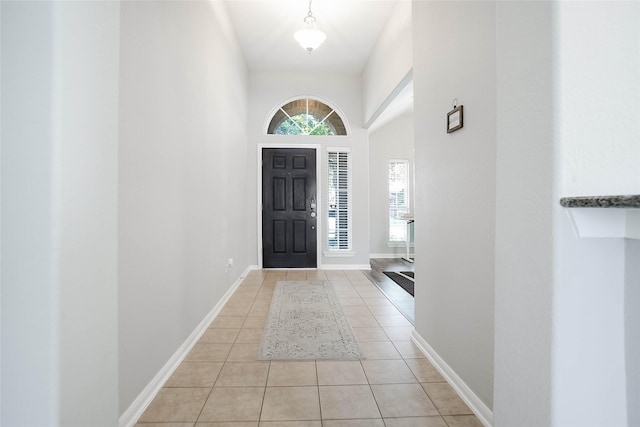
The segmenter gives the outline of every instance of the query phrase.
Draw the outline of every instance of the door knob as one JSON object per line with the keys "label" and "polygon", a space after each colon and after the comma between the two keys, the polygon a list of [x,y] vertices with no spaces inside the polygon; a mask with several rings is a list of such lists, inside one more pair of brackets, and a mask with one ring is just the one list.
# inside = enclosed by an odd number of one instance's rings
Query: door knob
{"label": "door knob", "polygon": [[313,219],[314,218],[316,217],[316,213],[315,212],[311,212],[310,215]]}

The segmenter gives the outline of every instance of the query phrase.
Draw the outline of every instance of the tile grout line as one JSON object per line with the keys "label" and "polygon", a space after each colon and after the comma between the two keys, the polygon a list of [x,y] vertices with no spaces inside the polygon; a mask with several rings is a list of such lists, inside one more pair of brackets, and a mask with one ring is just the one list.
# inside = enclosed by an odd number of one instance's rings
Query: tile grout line
{"label": "tile grout line", "polygon": [[[239,331],[235,338],[233,343],[231,345],[230,349],[225,358],[220,369],[216,378],[213,383],[206,400],[197,417],[194,426],[198,423],[207,404],[219,379],[224,368],[227,363],[230,354],[237,339]],[[247,316],[244,316],[244,320],[242,322],[242,326],[246,320]],[[242,286],[242,282],[239,287]],[[244,278],[243,281],[244,283]],[[234,294],[235,296],[235,291]]]}
{"label": "tile grout line", "polygon": [[[271,361],[269,361],[269,366],[267,370],[267,376],[266,376],[263,394],[260,410],[258,417],[258,425],[261,423],[263,414],[264,407],[266,396],[266,391],[269,379],[269,377],[271,369]],[[266,328],[266,322],[262,329],[264,334],[264,328]],[[264,284],[264,280],[262,283]],[[261,290],[262,288],[263,286],[261,286]],[[257,299],[257,294],[256,297]],[[268,312],[267,315],[268,317]]]}
{"label": "tile grout line", "polygon": [[[376,407],[380,416],[380,419],[383,420],[382,423],[386,425],[383,418],[382,412],[378,400],[376,397],[370,382],[369,376],[368,376],[361,359],[360,362],[360,366],[367,382],[367,385],[376,405]],[[356,293],[357,291],[360,296],[361,299],[362,297],[356,288]],[[351,282],[353,287],[353,282],[349,281]],[[366,308],[370,311],[368,307]],[[373,315],[373,313],[370,314]],[[377,323],[377,318],[376,321]]]}
{"label": "tile grout line", "polygon": [[[263,286],[264,281],[263,279],[257,293],[254,295],[248,314],[243,316],[242,326],[238,329],[238,333],[235,337],[229,352],[226,356],[224,360],[216,378],[211,388],[203,406],[200,411],[196,420],[194,426],[199,422],[203,412],[212,394],[214,389],[220,378],[222,372],[225,366],[234,362],[228,361],[228,359],[237,341],[243,326],[249,316],[248,315],[255,301],[260,290]],[[264,403],[264,391],[263,394],[263,400],[262,404]],[[266,389],[266,382],[265,384],[265,391]]]}
{"label": "tile grout line", "polygon": [[265,381],[265,383],[262,400],[259,414],[258,419],[258,426],[262,421],[263,413],[266,396],[266,390],[268,382],[270,372],[271,368],[271,360],[269,363],[269,367],[267,370],[267,377]]}
{"label": "tile grout line", "polygon": [[316,389],[318,397],[318,404],[319,408],[320,418],[321,425],[323,425],[323,418],[322,405],[320,395],[320,386],[319,382],[318,365],[317,360],[314,360],[315,371],[316,377]]}
{"label": "tile grout line", "polygon": [[[205,422],[200,420],[217,384],[220,382],[221,374],[225,366],[230,366],[237,362],[252,362],[255,360],[241,360],[234,362],[229,360],[233,347],[239,344],[240,334],[243,329],[258,329],[256,328],[244,328],[249,317],[264,317],[262,316],[249,316],[261,293],[270,291],[278,281],[287,280],[286,275],[284,279],[268,275],[263,275],[256,292],[250,297],[251,303],[249,307],[249,312],[242,316],[242,320],[240,328],[207,328],[210,329],[239,329],[230,345],[230,349],[223,360],[219,371],[211,386],[205,388],[209,388],[209,392],[199,413],[194,422],[194,423]],[[451,426],[433,400],[423,385],[433,383],[438,384],[443,382],[440,381],[421,383],[416,372],[421,374],[420,365],[418,362],[421,358],[408,356],[414,355],[411,351],[407,351],[407,357],[400,351],[398,342],[407,340],[398,339],[394,341],[382,325],[379,318],[371,312],[370,307],[367,305],[373,319],[378,328],[382,329],[387,340],[385,341],[390,343],[400,357],[399,359],[395,358],[390,359],[386,358],[370,359],[372,361],[385,361],[402,360],[405,367],[411,371],[412,375],[420,389],[427,397],[427,399],[437,411],[438,415],[434,415],[442,420],[444,425]],[[380,419],[383,425],[388,425],[382,415],[380,404],[373,390],[373,385],[386,385],[384,384],[371,384],[371,380],[364,368],[364,361],[370,360],[360,357],[358,365],[362,370],[368,386],[377,408],[379,418],[368,418],[371,419]],[[266,400],[266,389],[267,389],[273,361],[269,361],[265,382],[263,387],[263,393],[257,423],[267,422],[262,418]],[[323,410],[320,398],[319,369],[318,360],[314,360],[314,366],[317,396],[320,415],[320,423],[324,426]],[[341,281],[348,282],[350,287],[355,289],[357,294],[362,300],[362,297],[356,288],[351,277],[345,276],[346,280],[334,277],[333,281]],[[419,418],[423,416],[432,417],[429,415],[408,415],[404,417],[388,417],[391,418]],[[468,416],[473,417],[473,414],[450,414],[449,417],[461,417]],[[417,363],[416,369],[419,371],[414,371],[408,363],[410,359],[413,364]],[[211,363],[215,361],[205,360],[189,361],[190,362]],[[360,384],[335,384],[335,386],[343,386],[358,385]],[[400,385],[406,383],[399,383],[393,382],[389,385]],[[294,384],[280,387],[298,387]],[[228,386],[239,388],[250,386]],[[204,387],[186,387],[191,389]],[[321,280],[331,281],[329,278]],[[266,325],[262,326],[263,332]],[[308,273],[305,273],[308,281]],[[214,344],[224,344],[222,343],[211,343]],[[449,384],[445,380],[444,384]],[[316,281],[321,279],[312,279]],[[338,302],[342,305],[338,298]]]}

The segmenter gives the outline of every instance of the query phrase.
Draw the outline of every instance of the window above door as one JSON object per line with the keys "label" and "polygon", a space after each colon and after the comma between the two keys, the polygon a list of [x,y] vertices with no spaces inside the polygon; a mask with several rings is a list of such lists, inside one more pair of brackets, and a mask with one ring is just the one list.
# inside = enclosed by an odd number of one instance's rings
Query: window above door
{"label": "window above door", "polygon": [[301,98],[286,103],[277,110],[272,117],[267,130],[267,134],[284,135],[347,135],[345,124],[334,108],[318,100],[307,98]]}

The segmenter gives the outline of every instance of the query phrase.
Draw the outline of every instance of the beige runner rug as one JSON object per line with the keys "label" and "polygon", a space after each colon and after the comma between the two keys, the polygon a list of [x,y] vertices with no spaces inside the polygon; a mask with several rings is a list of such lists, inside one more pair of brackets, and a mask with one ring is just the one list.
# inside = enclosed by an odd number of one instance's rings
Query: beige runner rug
{"label": "beige runner rug", "polygon": [[354,334],[330,283],[321,281],[308,281],[288,282],[277,282],[275,289],[257,360],[312,360],[316,359],[349,360],[360,359],[360,352]]}

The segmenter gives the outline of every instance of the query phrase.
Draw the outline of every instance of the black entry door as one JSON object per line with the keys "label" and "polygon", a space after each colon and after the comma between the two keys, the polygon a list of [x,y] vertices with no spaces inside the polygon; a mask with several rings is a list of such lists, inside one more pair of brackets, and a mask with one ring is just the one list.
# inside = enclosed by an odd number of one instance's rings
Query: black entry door
{"label": "black entry door", "polygon": [[262,216],[263,260],[263,268],[317,268],[317,209],[316,186],[316,153],[315,149],[297,148],[265,148],[262,152],[262,190],[263,212]]}

